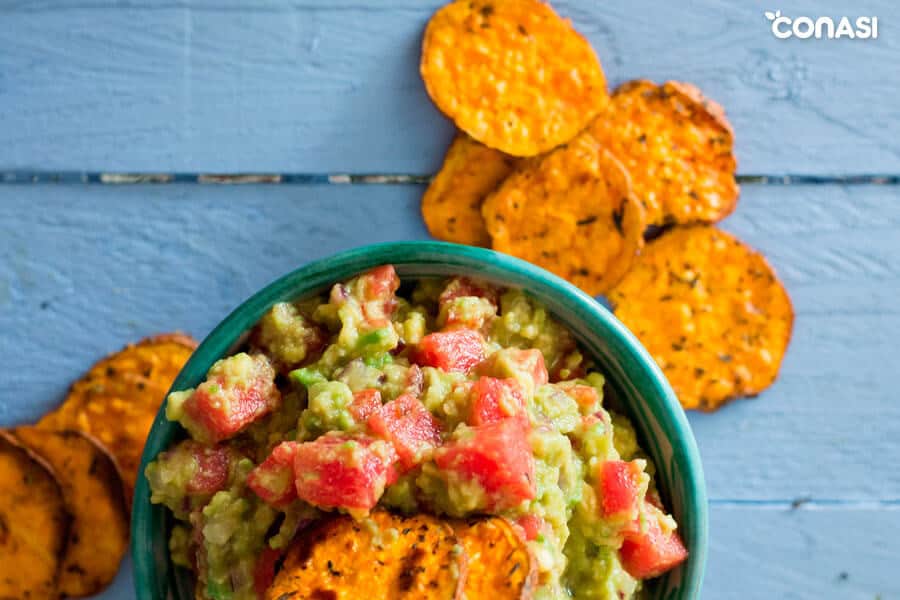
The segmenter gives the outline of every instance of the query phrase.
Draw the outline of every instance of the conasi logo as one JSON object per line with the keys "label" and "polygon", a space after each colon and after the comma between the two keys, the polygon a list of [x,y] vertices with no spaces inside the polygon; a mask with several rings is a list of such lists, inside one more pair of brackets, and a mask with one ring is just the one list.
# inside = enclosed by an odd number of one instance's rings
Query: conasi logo
{"label": "conasi logo", "polygon": [[771,23],[771,31],[778,39],[785,39],[795,37],[803,39],[813,38],[820,39],[824,38],[831,39],[846,38],[855,39],[878,39],[878,17],[870,16],[861,16],[854,19],[845,16],[836,21],[830,17],[813,18],[805,16],[794,18],[783,16],[780,10],[774,12],[766,11],[765,16]]}

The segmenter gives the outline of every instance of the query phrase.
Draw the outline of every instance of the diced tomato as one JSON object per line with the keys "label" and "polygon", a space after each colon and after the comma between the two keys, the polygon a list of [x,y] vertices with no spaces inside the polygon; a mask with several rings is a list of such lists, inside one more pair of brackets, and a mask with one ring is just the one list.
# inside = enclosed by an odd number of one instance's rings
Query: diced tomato
{"label": "diced tomato", "polygon": [[300,444],[297,450],[294,463],[295,483],[298,497],[311,504],[323,508],[341,508],[367,511],[374,507],[388,485],[396,481],[397,474],[393,466],[397,459],[396,453],[388,443],[361,434],[353,435],[329,433],[313,441]]}
{"label": "diced tomato", "polygon": [[422,366],[429,366],[441,369],[447,372],[452,371],[466,373],[484,359],[484,340],[478,332],[466,329],[461,329],[452,331],[431,333],[423,338],[418,345],[412,357],[415,363]]}
{"label": "diced tomato", "polygon": [[637,462],[632,461],[610,460],[603,463],[599,466],[597,476],[597,492],[600,498],[600,507],[601,515],[605,517],[627,516],[633,518],[638,512],[642,500],[641,495],[641,481],[643,470]]}
{"label": "diced tomato", "polygon": [[247,477],[247,486],[263,500],[270,505],[277,507],[283,507],[294,501],[297,497],[296,489],[294,483],[294,462],[299,445],[295,442],[283,442],[274,448],[265,461],[251,471]]}
{"label": "diced tomato", "polygon": [[259,355],[249,357],[245,354],[239,354],[219,362],[237,361],[240,377],[220,373],[227,370],[227,366],[214,365],[211,375],[184,402],[183,408],[186,418],[185,424],[194,438],[207,443],[216,443],[232,437],[279,406],[281,400],[280,393],[274,383],[275,371],[265,356]]}
{"label": "diced tomato", "polygon": [[382,406],[381,395],[379,391],[374,389],[364,389],[353,394],[353,401],[349,408],[350,413],[358,424],[366,423],[370,416],[379,411]]}
{"label": "diced tomato", "polygon": [[620,551],[620,558],[626,571],[635,578],[644,579],[656,577],[682,563],[688,557],[688,552],[676,531],[665,531],[661,525],[660,520],[663,516],[660,510],[649,504],[645,504],[646,521],[644,530],[627,534]]}
{"label": "diced tomato", "polygon": [[565,393],[575,400],[579,408],[587,411],[594,410],[600,406],[600,397],[597,389],[591,386],[582,384],[564,385],[563,388]]}
{"label": "diced tomato", "polygon": [[254,589],[258,598],[262,599],[274,580],[276,568],[285,553],[284,550],[274,549],[266,546],[257,560],[254,570]]}
{"label": "diced tomato", "polygon": [[362,311],[367,323],[371,327],[383,327],[389,324],[390,316],[396,308],[396,301],[395,294],[401,282],[392,265],[382,265],[360,276],[359,281],[362,291]]}
{"label": "diced tomato", "polygon": [[527,420],[527,415],[524,396],[517,380],[512,378],[504,379],[499,379],[492,377],[480,377],[473,385],[470,392],[470,397],[472,401],[471,411],[468,422],[472,425],[482,425],[496,422],[508,418],[523,418]]}
{"label": "diced tomato", "polygon": [[363,285],[365,300],[391,299],[400,285],[400,280],[393,266],[394,265],[382,265],[371,270],[360,277],[360,280]]}
{"label": "diced tomato", "polygon": [[477,282],[465,277],[456,277],[450,280],[440,295],[438,304],[442,305],[456,298],[470,296],[485,298],[495,306],[498,306],[498,301],[499,293],[497,289],[487,284]]}
{"label": "diced tomato", "polygon": [[500,377],[507,377],[514,376],[528,378],[523,383],[532,382],[534,387],[548,383],[548,375],[542,351],[535,349],[525,349],[507,348],[496,352],[478,365],[477,370],[478,374]]}
{"label": "diced tomato", "polygon": [[544,526],[544,522],[542,518],[534,514],[529,513],[521,516],[515,520],[515,524],[521,528],[524,534],[526,541],[531,541],[536,539],[541,533]]}
{"label": "diced tomato", "polygon": [[470,428],[467,434],[438,448],[435,453],[435,462],[439,469],[450,472],[461,480],[478,483],[485,493],[486,506],[480,508],[493,511],[516,507],[524,501],[535,498],[535,462],[528,439],[529,429],[521,419],[505,419],[497,422]]}
{"label": "diced tomato", "polygon": [[413,468],[421,460],[423,453],[441,444],[440,424],[420,400],[409,394],[404,394],[382,406],[369,417],[367,424],[373,434],[390,442],[396,451],[403,469],[407,470]]}

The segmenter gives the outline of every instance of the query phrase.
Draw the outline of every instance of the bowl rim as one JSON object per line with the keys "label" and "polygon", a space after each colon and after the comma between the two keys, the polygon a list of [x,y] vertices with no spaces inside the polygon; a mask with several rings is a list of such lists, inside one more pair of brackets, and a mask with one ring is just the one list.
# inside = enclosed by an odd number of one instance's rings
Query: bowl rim
{"label": "bowl rim", "polygon": [[[336,281],[381,264],[393,263],[401,270],[414,271],[411,277],[469,274],[506,283],[511,287],[519,287],[545,303],[544,295],[554,299],[580,322],[588,319],[601,328],[601,337],[618,347],[638,370],[656,402],[653,412],[672,447],[672,461],[678,465],[684,483],[679,500],[683,504],[679,523],[688,515],[692,523],[686,543],[691,555],[682,570],[680,598],[699,599],[708,551],[708,509],[705,483],[699,451],[686,415],[660,368],[633,334],[602,304],[571,284],[541,268],[519,259],[487,249],[436,241],[402,241],[361,246],[310,262],[271,282],[242,303],[217,325],[198,347],[174,381],[170,391],[196,386],[213,362],[225,356],[242,340],[244,335],[274,303],[308,295],[327,288]],[[160,561],[168,561],[167,550],[164,557],[154,550],[154,532],[159,530],[164,509],[149,502],[149,485],[144,473],[147,464],[170,444],[180,427],[166,420],[163,405],[158,412],[144,449],[134,496],[131,525],[131,550],[137,600],[159,600],[169,597],[169,573],[160,576]],[[652,437],[639,426],[640,436],[648,442]]]}

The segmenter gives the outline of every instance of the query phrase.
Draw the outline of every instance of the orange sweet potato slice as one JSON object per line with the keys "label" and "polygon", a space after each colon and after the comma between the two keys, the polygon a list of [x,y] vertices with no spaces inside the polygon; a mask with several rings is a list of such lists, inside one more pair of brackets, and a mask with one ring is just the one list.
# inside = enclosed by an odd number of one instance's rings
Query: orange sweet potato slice
{"label": "orange sweet potato slice", "polygon": [[78,381],[72,386],[65,401],[59,408],[43,417],[38,424],[39,428],[53,430],[78,430],[93,436],[110,452],[119,467],[130,503],[145,441],[160,406],[171,384],[192,353],[197,344],[192,338],[181,334],[165,334],[145,339],[99,361]]}
{"label": "orange sweet potato slice", "polygon": [[430,233],[440,240],[476,246],[490,246],[490,239],[481,214],[481,208],[484,198],[513,171],[519,159],[483,145],[464,134],[458,134],[448,150],[442,167],[430,184],[422,199],[421,212]]}
{"label": "orange sweet potato slice", "polygon": [[494,249],[527,260],[568,280],[592,295],[603,293],[616,284],[627,271],[642,246],[645,226],[643,210],[632,193],[628,174],[619,162],[588,133],[582,133],[572,141],[510,175],[485,201],[482,210],[487,228],[492,237]]}
{"label": "orange sweet potato slice", "polygon": [[334,600],[357,600],[361,598],[375,598],[441,600],[460,598],[466,571],[466,558],[451,527],[441,520],[425,515],[405,517],[377,511],[359,523],[350,517],[340,517],[328,520],[300,538],[288,552],[283,567],[266,594],[267,600],[328,598]]}
{"label": "orange sweet potato slice", "polygon": [[630,172],[635,194],[645,207],[648,225],[661,225],[717,222],[732,212],[738,199],[739,187],[735,180],[736,161],[733,150],[734,138],[733,131],[721,106],[705,98],[698,88],[690,84],[670,81],[661,85],[645,80],[635,80],[624,84],[615,91],[606,109],[590,126],[591,133],[622,162]]}
{"label": "orange sweet potato slice", "polygon": [[599,61],[590,44],[547,4],[538,0],[476,0],[449,3],[434,14],[425,30],[420,69],[427,91],[438,108],[462,130],[481,143],[514,156],[533,156],[547,151],[572,138],[587,125],[608,100],[605,77]]}
{"label": "orange sweet potato slice", "polygon": [[21,445],[8,432],[0,431],[0,558],[0,598],[23,600],[54,600],[61,597],[57,585],[59,570],[68,537],[69,517],[60,487],[50,466],[36,455]]}
{"label": "orange sweet potato slice", "polygon": [[475,519],[455,524],[455,530],[468,559],[468,572],[463,596],[467,600],[526,600],[532,598],[537,581],[537,568],[533,556],[522,538],[504,518],[496,517]]}
{"label": "orange sweet potato slice", "polygon": [[649,243],[633,268],[609,295],[616,315],[641,341],[663,370],[683,406],[688,409],[714,410],[730,399],[758,394],[774,382],[790,339],[794,315],[789,295],[764,256],[733,236],[712,226],[675,227]]}
{"label": "orange sweet potato slice", "polygon": [[59,573],[58,590],[67,597],[82,597],[97,594],[110,584],[117,572],[128,545],[129,533],[129,515],[124,493],[124,487],[113,460],[99,444],[80,432],[40,430],[34,427],[21,427],[13,430],[13,435],[23,444],[43,459],[53,468],[62,491],[66,507],[72,518],[67,544]]}

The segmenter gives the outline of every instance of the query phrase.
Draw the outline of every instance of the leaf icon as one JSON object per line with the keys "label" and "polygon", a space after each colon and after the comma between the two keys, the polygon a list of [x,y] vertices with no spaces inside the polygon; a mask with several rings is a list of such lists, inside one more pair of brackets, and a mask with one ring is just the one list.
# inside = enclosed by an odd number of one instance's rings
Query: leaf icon
{"label": "leaf icon", "polygon": [[765,13],[764,13],[766,18],[771,21],[775,19],[776,18],[776,14],[770,11],[765,11]]}

